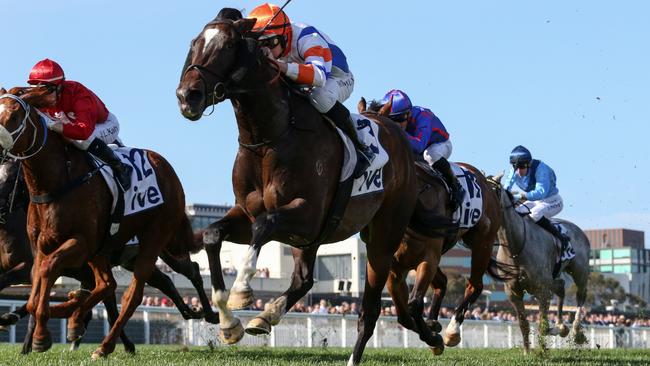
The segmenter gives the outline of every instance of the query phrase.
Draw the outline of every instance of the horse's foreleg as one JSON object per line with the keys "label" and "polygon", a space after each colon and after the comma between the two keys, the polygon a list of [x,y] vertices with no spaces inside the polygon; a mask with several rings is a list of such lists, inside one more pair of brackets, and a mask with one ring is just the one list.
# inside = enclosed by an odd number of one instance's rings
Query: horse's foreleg
{"label": "horse's foreleg", "polygon": [[314,286],[313,273],[318,246],[313,246],[303,249],[291,248],[294,259],[294,270],[292,274],[291,284],[289,288],[263,311],[260,315],[250,321],[246,328],[246,332],[253,335],[269,334],[272,326],[277,325],[284,314],[288,312],[298,300],[299,300]]}
{"label": "horse's foreleg", "polygon": [[[77,307],[69,318],[68,325],[68,341],[75,341],[81,338],[85,333],[85,327],[83,321],[86,313],[92,310],[93,307],[103,300],[114,294],[117,285],[115,280],[112,275],[110,262],[108,258],[102,255],[97,255],[88,262],[89,267],[92,271],[95,282],[94,288],[88,294],[88,290],[82,291],[72,295],[82,297],[82,301],[81,306]],[[92,287],[92,285],[86,283],[85,288]],[[85,280],[90,280],[86,276]]]}
{"label": "horse's foreleg", "polygon": [[433,332],[438,333],[442,332],[442,327],[438,320],[439,315],[443,299],[446,293],[447,285],[447,277],[441,270],[439,266],[431,284],[433,291],[433,299],[432,304],[427,316],[426,324]]}
{"label": "horse's foreleg", "polygon": [[[133,274],[133,278],[128,288],[122,296],[122,306],[121,311],[117,319],[113,325],[109,333],[104,339],[100,346],[93,352],[92,359],[97,359],[106,356],[114,351],[117,338],[122,332],[124,326],[142,300],[144,284],[154,270],[156,261],[158,254],[155,247],[145,245],[146,238],[141,238],[141,250],[136,260]],[[109,267],[109,273],[99,273],[107,277],[112,275]],[[97,273],[102,271],[96,270]]]}
{"label": "horse's foreleg", "polygon": [[212,299],[213,303],[219,310],[220,335],[223,341],[228,344],[232,344],[236,343],[243,337],[244,333],[243,327],[240,320],[234,317],[232,311],[228,308],[227,304],[229,293],[226,289],[221,266],[220,253],[222,242],[226,238],[232,242],[241,243],[246,243],[250,242],[251,232],[251,224],[249,218],[241,207],[237,205],[228,211],[228,212],[223,218],[208,226],[204,233],[203,239],[211,273],[212,295]]}
{"label": "horse's foreleg", "polygon": [[84,254],[86,249],[81,240],[74,238],[66,241],[56,250],[49,255],[44,257],[40,264],[38,276],[40,281],[38,304],[35,314],[36,320],[36,324],[33,338],[32,347],[35,352],[43,352],[49,349],[52,344],[51,336],[47,328],[47,322],[50,317],[50,313],[49,302],[51,289],[54,283],[62,273],[62,269],[79,266],[83,263]]}
{"label": "horse's foreleg", "polygon": [[517,316],[520,329],[522,335],[524,352],[526,355],[530,350],[530,329],[529,324],[527,318],[527,314],[524,306],[523,297],[523,291],[513,289],[511,284],[505,284],[505,290],[506,294],[510,302],[514,308]]}
{"label": "horse's foreleg", "polygon": [[2,314],[0,317],[0,327],[7,327],[15,324],[21,319],[28,315],[29,313],[27,310],[27,304],[25,304],[18,308],[12,312]]}

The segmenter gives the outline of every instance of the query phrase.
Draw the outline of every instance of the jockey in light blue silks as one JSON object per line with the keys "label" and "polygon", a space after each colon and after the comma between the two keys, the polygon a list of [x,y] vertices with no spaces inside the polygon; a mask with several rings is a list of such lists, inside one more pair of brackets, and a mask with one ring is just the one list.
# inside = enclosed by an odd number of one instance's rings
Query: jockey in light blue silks
{"label": "jockey in light blue silks", "polygon": [[413,106],[407,94],[400,90],[393,89],[384,96],[380,102],[382,106],[392,100],[391,109],[389,113],[389,118],[400,124],[406,133],[413,153],[424,158],[432,168],[441,173],[451,190],[450,208],[455,211],[462,202],[465,192],[452,170],[448,160],[452,151],[452,145],[446,128],[437,116],[429,109],[417,106]]}
{"label": "jockey in light blue silks", "polygon": [[[549,166],[537,159],[533,159],[529,150],[520,145],[511,150],[510,159],[511,169],[505,180],[504,188],[512,193],[516,201],[523,202],[515,209],[520,213],[529,215],[533,221],[559,239],[562,244],[562,259],[572,251],[567,237],[561,233],[549,220],[563,209],[563,201],[556,186],[556,176],[554,172]],[[511,191],[515,183],[522,192]]]}

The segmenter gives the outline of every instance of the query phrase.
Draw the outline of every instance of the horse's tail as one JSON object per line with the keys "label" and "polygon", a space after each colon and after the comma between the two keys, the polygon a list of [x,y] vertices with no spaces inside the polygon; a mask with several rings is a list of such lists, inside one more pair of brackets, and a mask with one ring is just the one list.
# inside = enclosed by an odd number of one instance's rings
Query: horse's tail
{"label": "horse's tail", "polygon": [[193,254],[198,252],[203,249],[202,232],[194,233],[192,228],[191,223],[187,215],[184,215],[177,231],[174,239],[178,246],[184,252],[188,252]]}
{"label": "horse's tail", "polygon": [[487,270],[488,274],[494,279],[498,281],[504,282],[515,279],[519,277],[520,273],[518,266],[510,264],[497,261],[495,258],[491,258]]}

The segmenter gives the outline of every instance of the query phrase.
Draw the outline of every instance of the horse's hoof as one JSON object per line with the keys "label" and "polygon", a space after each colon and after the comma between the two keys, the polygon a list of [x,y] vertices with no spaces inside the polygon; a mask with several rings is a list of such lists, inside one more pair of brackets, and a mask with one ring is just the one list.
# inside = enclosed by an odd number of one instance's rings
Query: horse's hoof
{"label": "horse's hoof", "polygon": [[124,344],[124,349],[127,354],[134,355],[136,354],[136,349],[134,344],[132,343],[127,343],[129,344]]}
{"label": "horse's hoof", "polygon": [[97,349],[92,353],[91,358],[92,361],[96,361],[102,358],[105,358],[106,356],[106,355],[101,348],[101,347]]}
{"label": "horse's hoof", "polygon": [[444,346],[443,348],[433,347],[429,347],[432,353],[436,356],[437,356],[441,355],[444,351]]}
{"label": "horse's hoof", "polygon": [[247,334],[258,336],[259,335],[266,335],[270,334],[271,330],[271,324],[265,319],[260,317],[256,317],[249,321],[245,330]]}
{"label": "horse's hoof", "polygon": [[228,299],[227,306],[230,310],[242,310],[248,307],[253,304],[254,300],[253,294],[252,290],[248,290],[250,291],[238,292],[231,291]]}
{"label": "horse's hoof", "polygon": [[75,342],[81,339],[85,334],[86,330],[82,323],[78,325],[80,326],[72,327],[68,327],[67,330],[67,340],[70,342]]}
{"label": "horse's hoof", "polygon": [[43,339],[38,339],[34,336],[32,343],[32,351],[37,352],[39,353],[48,351],[52,346],[52,340],[50,335],[49,334],[42,338]]}
{"label": "horse's hoof", "polygon": [[243,337],[245,333],[242,325],[240,320],[236,318],[237,324],[229,328],[220,328],[220,335],[221,339],[225,344],[230,345],[235,344],[240,341]]}
{"label": "horse's hoof", "polygon": [[0,315],[0,326],[7,327],[13,325],[14,325],[20,320],[20,316],[19,315],[12,312]]}
{"label": "horse's hoof", "polygon": [[565,324],[561,324],[560,326],[559,324],[559,336],[563,338],[567,337],[570,331],[569,326],[568,328]]}
{"label": "horse's hoof", "polygon": [[436,320],[432,320],[428,319],[425,322],[425,323],[430,330],[435,333],[441,333],[442,329],[442,325]]}
{"label": "horse's hoof", "polygon": [[574,343],[578,345],[581,345],[587,343],[587,338],[584,333],[580,331],[581,332],[577,332],[574,337]]}
{"label": "horse's hoof", "polygon": [[458,345],[461,341],[461,337],[459,333],[456,333],[450,334],[447,332],[445,332],[444,339],[444,344],[449,347],[454,347]]}

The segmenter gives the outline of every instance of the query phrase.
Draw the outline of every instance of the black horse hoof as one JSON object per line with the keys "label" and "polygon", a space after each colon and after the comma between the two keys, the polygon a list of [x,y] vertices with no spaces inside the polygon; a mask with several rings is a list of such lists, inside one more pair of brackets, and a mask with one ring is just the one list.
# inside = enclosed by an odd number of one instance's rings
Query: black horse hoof
{"label": "black horse hoof", "polygon": [[20,316],[17,314],[10,312],[11,313],[6,313],[1,315],[0,318],[0,326],[4,326],[5,327],[10,326],[15,324],[20,320]]}
{"label": "black horse hoof", "polygon": [[134,344],[132,343],[125,343],[124,345],[124,349],[127,354],[135,355],[136,353],[136,348]]}
{"label": "black horse hoof", "polygon": [[51,336],[47,335],[47,336],[41,339],[34,339],[32,343],[32,350],[39,353],[48,351],[52,346],[52,341]]}
{"label": "black horse hoof", "polygon": [[210,312],[206,312],[204,319],[207,323],[214,324],[219,324],[220,322],[219,318],[218,313]]}

